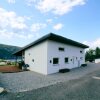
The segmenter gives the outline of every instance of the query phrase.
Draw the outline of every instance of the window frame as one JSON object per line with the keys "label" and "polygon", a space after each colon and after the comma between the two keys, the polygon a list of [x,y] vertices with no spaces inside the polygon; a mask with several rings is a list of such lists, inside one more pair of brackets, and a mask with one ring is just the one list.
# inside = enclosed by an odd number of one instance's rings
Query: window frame
{"label": "window frame", "polygon": [[[65,57],[64,60],[65,63],[70,63],[69,62],[69,57]],[[67,62],[66,61],[67,58]]]}
{"label": "window frame", "polygon": [[58,50],[61,51],[65,51],[65,48],[63,47],[59,47]]}
{"label": "window frame", "polygon": [[[60,58],[56,57],[54,58],[53,59],[53,65],[58,65],[59,63],[59,59]],[[56,61],[55,62],[55,60],[56,60]]]}

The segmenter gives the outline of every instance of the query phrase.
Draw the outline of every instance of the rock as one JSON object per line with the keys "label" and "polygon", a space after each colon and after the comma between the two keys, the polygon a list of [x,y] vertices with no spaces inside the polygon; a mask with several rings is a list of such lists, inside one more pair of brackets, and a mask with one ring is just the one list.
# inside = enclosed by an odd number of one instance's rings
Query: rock
{"label": "rock", "polygon": [[4,88],[0,87],[0,95],[3,91],[4,93]]}

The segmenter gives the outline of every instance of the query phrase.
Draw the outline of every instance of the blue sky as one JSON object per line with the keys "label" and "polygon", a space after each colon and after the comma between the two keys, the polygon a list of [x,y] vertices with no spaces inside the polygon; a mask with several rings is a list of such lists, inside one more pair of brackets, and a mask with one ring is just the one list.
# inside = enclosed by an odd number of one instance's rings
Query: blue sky
{"label": "blue sky", "polygon": [[54,0],[1,0],[0,3],[0,43],[5,44],[19,46],[24,46],[46,34],[50,33],[50,32],[61,35],[76,41],[89,45],[91,48],[95,48],[96,46],[100,46],[100,8],[99,3],[100,5],[100,0]]}

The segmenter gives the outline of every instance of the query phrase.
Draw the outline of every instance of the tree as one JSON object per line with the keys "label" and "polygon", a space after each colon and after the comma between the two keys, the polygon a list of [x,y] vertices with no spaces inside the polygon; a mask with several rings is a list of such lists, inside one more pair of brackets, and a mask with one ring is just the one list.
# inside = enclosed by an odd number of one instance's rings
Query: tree
{"label": "tree", "polygon": [[95,58],[100,58],[100,48],[98,47],[96,47],[95,52]]}
{"label": "tree", "polygon": [[95,57],[95,53],[94,55],[95,51],[96,50],[90,49],[86,52],[85,56],[85,60],[88,61],[92,61],[90,62],[94,61]]}
{"label": "tree", "polygon": [[89,61],[90,55],[88,52],[89,51],[86,51],[85,56],[85,60],[88,61]]}
{"label": "tree", "polygon": [[93,61],[97,58],[100,58],[100,48],[99,47],[95,47],[97,48],[93,50],[94,49],[88,49],[90,50],[86,51],[85,58],[86,61]]}

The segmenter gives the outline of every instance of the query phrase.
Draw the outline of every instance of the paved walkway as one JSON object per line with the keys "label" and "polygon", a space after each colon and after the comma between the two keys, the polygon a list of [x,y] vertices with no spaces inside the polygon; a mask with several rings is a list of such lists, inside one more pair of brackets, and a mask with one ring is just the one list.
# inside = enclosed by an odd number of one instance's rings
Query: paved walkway
{"label": "paved walkway", "polygon": [[58,73],[50,75],[47,76],[43,75],[30,71],[15,73],[0,73],[0,85],[2,85],[5,89],[6,87],[7,91],[12,92],[20,92],[27,91],[43,87],[55,84],[61,82],[68,81],[74,79],[79,79],[81,77],[85,76],[85,75],[97,70],[100,70],[100,64],[88,64],[88,66],[86,67],[82,67],[74,69],[73,68],[70,72],[66,73]]}

